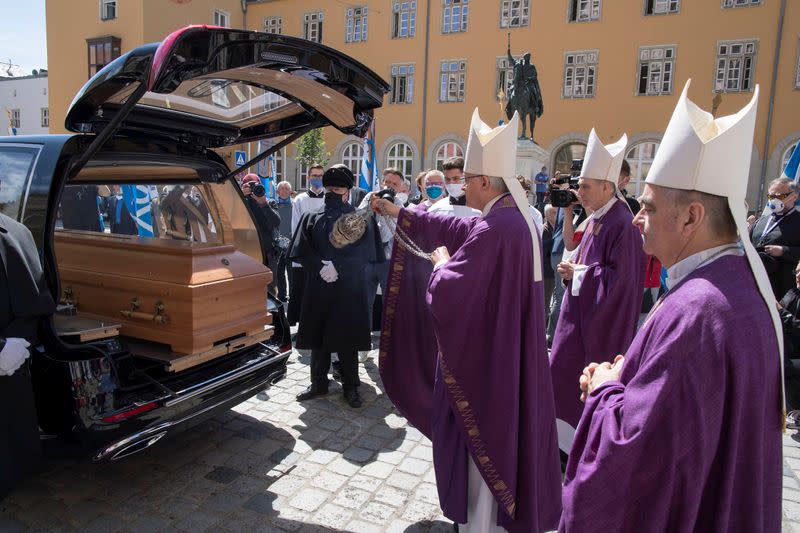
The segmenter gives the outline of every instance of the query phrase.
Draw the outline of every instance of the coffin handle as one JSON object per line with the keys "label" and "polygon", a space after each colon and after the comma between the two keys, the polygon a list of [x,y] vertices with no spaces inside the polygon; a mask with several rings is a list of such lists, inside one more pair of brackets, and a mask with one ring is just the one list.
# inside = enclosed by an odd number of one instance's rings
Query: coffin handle
{"label": "coffin handle", "polygon": [[167,316],[163,314],[165,307],[162,301],[157,301],[155,305],[154,313],[146,313],[138,311],[141,304],[140,298],[136,297],[131,300],[131,309],[119,311],[121,315],[128,318],[151,321],[161,324],[165,324],[169,320]]}

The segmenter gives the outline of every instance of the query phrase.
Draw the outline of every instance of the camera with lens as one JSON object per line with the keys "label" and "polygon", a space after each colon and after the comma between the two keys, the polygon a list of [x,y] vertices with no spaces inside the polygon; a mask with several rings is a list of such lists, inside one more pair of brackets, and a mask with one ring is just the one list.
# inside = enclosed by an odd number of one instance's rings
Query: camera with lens
{"label": "camera with lens", "polygon": [[[570,169],[570,174],[561,174],[552,180],[553,186],[551,186],[549,192],[550,202],[554,207],[565,208],[578,201],[578,198],[575,192],[578,188],[579,177],[582,169],[583,159],[573,159]],[[564,189],[558,186],[568,184],[568,188]]]}
{"label": "camera with lens", "polygon": [[376,196],[381,199],[390,201],[390,202],[394,203],[396,194],[394,190],[390,188],[386,188],[381,190],[380,190],[375,193]]}
{"label": "camera with lens", "polygon": [[251,194],[256,197],[264,197],[266,194],[266,190],[263,184],[259,183],[252,183],[250,187]]}

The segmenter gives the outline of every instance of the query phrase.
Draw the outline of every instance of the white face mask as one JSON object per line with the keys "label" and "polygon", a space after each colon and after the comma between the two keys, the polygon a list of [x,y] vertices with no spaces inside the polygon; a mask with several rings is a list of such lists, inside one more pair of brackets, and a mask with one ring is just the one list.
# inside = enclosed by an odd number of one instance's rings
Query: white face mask
{"label": "white face mask", "polygon": [[455,198],[461,197],[464,193],[462,186],[459,182],[459,184],[447,184],[446,187],[449,195]]}
{"label": "white face mask", "polygon": [[766,211],[773,213],[778,215],[783,213],[785,209],[785,205],[782,200],[778,199],[772,199],[767,202],[766,207]]}
{"label": "white face mask", "polygon": [[396,195],[396,199],[403,205],[405,205],[408,201],[408,194],[406,193],[397,193]]}

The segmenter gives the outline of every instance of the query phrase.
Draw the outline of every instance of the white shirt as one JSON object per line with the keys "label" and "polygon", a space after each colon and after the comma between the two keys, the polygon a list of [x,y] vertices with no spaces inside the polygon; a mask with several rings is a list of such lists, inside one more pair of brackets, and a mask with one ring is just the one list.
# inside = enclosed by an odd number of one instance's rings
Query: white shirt
{"label": "white shirt", "polygon": [[[393,228],[388,225],[385,217],[377,215],[373,215],[376,219],[379,232],[384,248],[386,259],[390,259],[393,242]],[[374,192],[368,192],[358,207],[358,210],[363,210],[368,209]],[[396,197],[393,203],[397,206],[402,208],[403,206]]]}
{"label": "white shirt", "polygon": [[745,253],[738,243],[727,244],[707,249],[691,255],[676,263],[667,269],[667,286],[670,290],[696,269],[727,255],[734,255],[741,256]]}
{"label": "white shirt", "polygon": [[432,205],[428,211],[428,213],[447,213],[462,218],[467,218],[480,216],[482,212],[467,206],[453,205],[449,202],[451,197],[447,196]]}
{"label": "white shirt", "polygon": [[[292,206],[291,233],[293,237],[300,220],[305,213],[317,210],[324,206],[324,197],[316,198],[311,198],[306,192],[296,195],[293,201]],[[292,267],[302,267],[299,263],[293,262]]]}

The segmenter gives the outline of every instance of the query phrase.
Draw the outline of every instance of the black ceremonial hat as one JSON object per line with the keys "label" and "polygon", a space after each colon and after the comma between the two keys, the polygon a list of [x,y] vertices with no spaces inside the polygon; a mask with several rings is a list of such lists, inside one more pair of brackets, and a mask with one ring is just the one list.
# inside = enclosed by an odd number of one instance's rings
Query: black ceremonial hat
{"label": "black ceremonial hat", "polygon": [[346,166],[342,164],[337,164],[325,171],[322,179],[324,187],[344,187],[349,189],[354,186],[354,176],[351,170]]}

